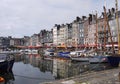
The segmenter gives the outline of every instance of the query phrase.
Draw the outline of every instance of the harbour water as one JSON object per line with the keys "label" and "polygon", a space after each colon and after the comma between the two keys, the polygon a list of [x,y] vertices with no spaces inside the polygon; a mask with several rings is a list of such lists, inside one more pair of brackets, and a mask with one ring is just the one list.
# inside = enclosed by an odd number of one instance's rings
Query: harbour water
{"label": "harbour water", "polygon": [[73,62],[70,60],[56,58],[52,60],[50,59],[42,60],[40,56],[41,55],[16,55],[15,58],[16,61],[13,67],[13,68],[12,72],[8,73],[1,73],[0,75],[5,78],[6,82],[5,84],[39,84],[43,82],[45,82],[57,80],[70,77],[77,75],[82,74],[85,72],[90,73],[88,72],[94,71],[98,71],[108,69],[110,68],[108,64],[107,63],[103,64],[97,63],[99,64],[89,64],[89,62]]}

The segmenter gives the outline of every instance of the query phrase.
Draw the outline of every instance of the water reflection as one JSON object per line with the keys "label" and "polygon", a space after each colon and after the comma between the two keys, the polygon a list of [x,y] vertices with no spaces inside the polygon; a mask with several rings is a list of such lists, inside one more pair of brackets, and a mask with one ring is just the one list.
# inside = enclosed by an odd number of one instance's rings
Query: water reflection
{"label": "water reflection", "polygon": [[40,59],[39,64],[40,71],[45,72],[51,72],[52,74],[53,68],[53,61],[51,60],[41,60]]}
{"label": "water reflection", "polygon": [[[16,61],[13,68],[12,79],[8,78],[7,80],[6,78],[6,84],[35,84],[39,84],[41,82],[52,81],[56,79],[60,79],[69,77],[81,74],[84,72],[95,71],[102,70],[110,68],[108,64],[89,64],[89,62],[72,62],[71,60],[59,58],[49,59],[42,60],[40,55],[16,55],[15,58]],[[8,77],[9,74],[5,74],[2,76]],[[11,83],[7,83],[11,81],[8,80],[13,80],[12,83]],[[13,75],[14,72],[14,77]]]}
{"label": "water reflection", "polygon": [[110,67],[107,63],[105,64],[89,64],[89,62],[73,62],[70,60],[63,59],[59,58],[55,58],[51,60],[40,60],[40,61],[39,65],[40,63],[39,69],[40,67],[40,71],[44,72],[49,71],[52,73],[56,80],[57,79],[65,78],[81,74],[84,72],[97,71],[107,69],[111,68]]}
{"label": "water reflection", "polygon": [[37,67],[41,70],[40,71],[45,73],[46,72],[51,72],[55,79],[58,79],[65,78],[81,74],[82,73],[88,71],[95,71],[102,70],[110,68],[108,64],[107,63],[105,64],[89,64],[89,62],[73,62],[70,60],[59,58],[50,59],[42,60],[40,56],[38,55],[39,56],[27,55],[22,56],[24,57],[23,62],[26,63],[30,63],[32,66]]}

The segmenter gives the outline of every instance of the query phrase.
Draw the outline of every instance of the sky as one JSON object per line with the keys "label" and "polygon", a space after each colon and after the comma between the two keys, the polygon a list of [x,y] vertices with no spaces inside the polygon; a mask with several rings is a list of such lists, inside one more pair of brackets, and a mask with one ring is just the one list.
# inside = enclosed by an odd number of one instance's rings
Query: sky
{"label": "sky", "polygon": [[[0,36],[8,37],[6,36],[18,37],[20,38],[24,36],[30,36],[34,34],[35,33],[39,33],[41,29],[42,31],[43,29],[50,30],[51,30],[55,24],[62,24],[71,23],[74,19],[75,21],[76,16],[82,17],[83,15],[88,16],[90,12],[94,14],[96,10],[100,15],[103,10],[103,5],[106,5],[107,9],[109,9],[113,7],[115,7],[115,0],[106,0],[106,3],[105,0],[0,0]],[[120,8],[120,0],[118,0],[119,10]]]}

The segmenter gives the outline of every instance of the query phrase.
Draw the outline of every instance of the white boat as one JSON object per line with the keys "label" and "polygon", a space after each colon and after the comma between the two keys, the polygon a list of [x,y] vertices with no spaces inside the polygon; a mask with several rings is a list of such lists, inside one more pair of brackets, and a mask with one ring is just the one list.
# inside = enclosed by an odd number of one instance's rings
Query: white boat
{"label": "white boat", "polygon": [[23,54],[38,54],[38,50],[33,49],[29,50],[31,49],[24,49],[26,50],[21,50],[20,53]]}
{"label": "white boat", "polygon": [[84,62],[88,62],[89,61],[89,57],[86,56],[85,50],[80,50],[82,51],[78,51],[70,52],[70,54],[71,60],[75,61]]}
{"label": "white boat", "polygon": [[46,49],[45,51],[44,49],[44,56],[54,56],[55,54],[54,50],[50,49]]}
{"label": "white boat", "polygon": [[26,49],[21,51],[20,50],[21,54],[31,54],[31,50],[30,49]]}
{"label": "white boat", "polygon": [[31,54],[38,54],[38,50],[33,50],[32,49]]}

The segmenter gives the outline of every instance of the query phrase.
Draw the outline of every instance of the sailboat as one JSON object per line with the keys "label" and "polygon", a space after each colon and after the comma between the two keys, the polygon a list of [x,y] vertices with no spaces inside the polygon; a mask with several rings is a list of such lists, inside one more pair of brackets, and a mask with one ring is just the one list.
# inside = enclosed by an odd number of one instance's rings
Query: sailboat
{"label": "sailboat", "polygon": [[[113,54],[112,54],[109,56],[107,56],[109,64],[113,67],[118,67],[119,66],[120,58],[120,33],[119,26],[118,13],[118,6],[117,2],[118,4],[117,0],[116,1],[116,19],[117,23],[118,35],[118,54],[115,54],[113,50]],[[105,6],[104,8],[105,13],[106,11]],[[112,44],[112,46],[114,50],[114,46]],[[108,21],[107,20],[107,22],[108,22]]]}
{"label": "sailboat", "polygon": [[[95,64],[95,63],[107,63],[108,62],[107,57],[105,55],[103,55],[103,53],[100,50],[98,50],[98,20],[99,18],[97,17],[98,15],[96,10],[96,15],[95,15],[95,23],[97,24],[95,26],[96,26],[96,34],[95,34],[96,39],[95,39],[95,51],[94,51],[96,54],[93,55],[93,56],[89,57],[89,62],[92,64],[94,63]],[[101,17],[100,18],[101,18]]]}

